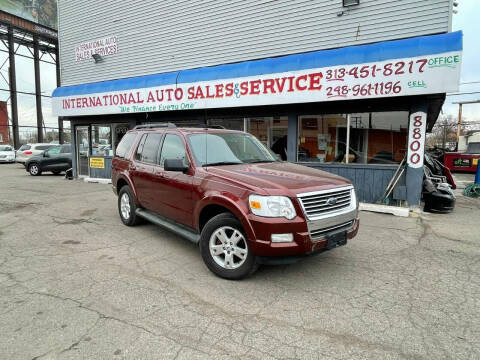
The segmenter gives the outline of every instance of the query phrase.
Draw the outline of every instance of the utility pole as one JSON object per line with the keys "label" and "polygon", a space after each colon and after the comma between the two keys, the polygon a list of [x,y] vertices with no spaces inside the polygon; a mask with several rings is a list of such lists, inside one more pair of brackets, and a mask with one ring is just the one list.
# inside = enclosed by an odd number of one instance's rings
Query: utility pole
{"label": "utility pole", "polygon": [[455,102],[451,103],[454,104],[458,104],[459,106],[458,120],[457,129],[457,134],[456,138],[457,144],[457,148],[458,150],[458,146],[459,138],[461,133],[462,117],[462,108],[464,104],[471,104],[480,103],[480,99],[477,100],[469,101]]}

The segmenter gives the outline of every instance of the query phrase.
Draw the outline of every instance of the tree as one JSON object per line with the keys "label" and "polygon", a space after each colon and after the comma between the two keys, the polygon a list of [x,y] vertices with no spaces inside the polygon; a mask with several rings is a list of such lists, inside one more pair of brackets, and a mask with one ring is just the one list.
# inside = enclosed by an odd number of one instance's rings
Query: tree
{"label": "tree", "polygon": [[433,128],[431,133],[427,135],[426,145],[430,148],[439,147],[445,149],[450,146],[448,145],[456,142],[457,126],[457,119],[451,115],[448,115],[439,117]]}

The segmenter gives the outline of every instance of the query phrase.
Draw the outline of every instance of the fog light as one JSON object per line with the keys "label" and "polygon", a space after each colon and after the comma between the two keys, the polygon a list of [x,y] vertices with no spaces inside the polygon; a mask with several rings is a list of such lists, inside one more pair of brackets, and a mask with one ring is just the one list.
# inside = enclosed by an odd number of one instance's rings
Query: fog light
{"label": "fog light", "polygon": [[293,234],[291,233],[285,233],[283,234],[272,234],[271,237],[271,241],[275,243],[293,242]]}

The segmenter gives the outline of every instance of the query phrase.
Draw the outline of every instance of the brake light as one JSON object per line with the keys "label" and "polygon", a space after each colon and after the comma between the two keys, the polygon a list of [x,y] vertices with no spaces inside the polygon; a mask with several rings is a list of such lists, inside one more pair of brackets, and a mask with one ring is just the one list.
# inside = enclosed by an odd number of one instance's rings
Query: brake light
{"label": "brake light", "polygon": [[24,151],[23,153],[26,155],[32,155],[33,154],[32,151]]}

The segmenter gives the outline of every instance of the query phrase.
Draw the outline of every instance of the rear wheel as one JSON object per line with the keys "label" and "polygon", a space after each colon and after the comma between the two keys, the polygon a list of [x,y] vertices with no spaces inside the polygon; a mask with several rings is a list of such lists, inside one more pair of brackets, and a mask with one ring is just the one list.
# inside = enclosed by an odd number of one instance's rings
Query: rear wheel
{"label": "rear wheel", "polygon": [[138,224],[141,220],[135,213],[136,208],[135,200],[131,189],[127,184],[120,189],[118,197],[118,208],[120,217],[123,223],[128,226],[133,226]]}
{"label": "rear wheel", "polygon": [[41,175],[41,171],[39,165],[35,163],[31,164],[30,163],[28,170],[31,176],[37,176]]}
{"label": "rear wheel", "polygon": [[258,267],[255,261],[255,256],[249,249],[248,239],[244,232],[239,220],[230,213],[222,213],[210,219],[204,227],[201,234],[200,247],[202,257],[207,267],[215,274],[220,277],[227,279],[236,280],[244,278],[252,274]]}

